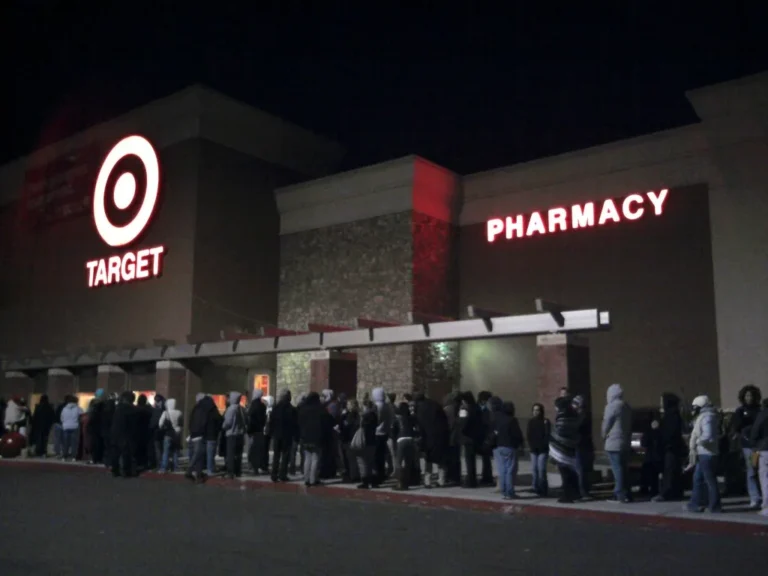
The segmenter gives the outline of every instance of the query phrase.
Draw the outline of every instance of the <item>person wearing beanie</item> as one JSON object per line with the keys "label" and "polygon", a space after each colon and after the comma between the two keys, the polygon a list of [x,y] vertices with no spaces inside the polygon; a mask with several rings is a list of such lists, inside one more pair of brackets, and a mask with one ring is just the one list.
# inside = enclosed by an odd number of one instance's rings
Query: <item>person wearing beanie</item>
{"label": "person wearing beanie", "polygon": [[632,413],[630,406],[624,400],[622,387],[618,384],[613,384],[608,387],[606,395],[607,399],[601,428],[605,451],[609,458],[614,479],[614,497],[609,501],[626,503],[631,502],[631,491],[628,485],[628,461],[631,443]]}
{"label": "person wearing beanie", "polygon": [[719,417],[716,410],[708,396],[702,395],[694,399],[692,407],[692,414],[694,418],[694,423],[689,442],[689,462],[688,469],[694,469],[692,496],[685,508],[690,512],[702,512],[705,508],[714,513],[722,511],[716,470],[719,442]]}

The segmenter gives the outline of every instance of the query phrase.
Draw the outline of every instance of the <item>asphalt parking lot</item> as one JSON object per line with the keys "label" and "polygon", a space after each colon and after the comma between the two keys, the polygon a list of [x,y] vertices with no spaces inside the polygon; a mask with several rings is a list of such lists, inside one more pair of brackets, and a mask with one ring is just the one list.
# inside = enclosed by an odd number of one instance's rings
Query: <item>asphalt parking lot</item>
{"label": "asphalt parking lot", "polygon": [[633,575],[758,573],[768,559],[768,547],[763,540],[691,533],[563,518],[525,517],[315,497],[307,495],[232,490],[152,479],[115,479],[92,471],[20,468],[0,466],[0,575],[75,574],[83,576],[115,574],[148,575],[196,574],[345,575],[377,574],[463,576],[471,574]]}

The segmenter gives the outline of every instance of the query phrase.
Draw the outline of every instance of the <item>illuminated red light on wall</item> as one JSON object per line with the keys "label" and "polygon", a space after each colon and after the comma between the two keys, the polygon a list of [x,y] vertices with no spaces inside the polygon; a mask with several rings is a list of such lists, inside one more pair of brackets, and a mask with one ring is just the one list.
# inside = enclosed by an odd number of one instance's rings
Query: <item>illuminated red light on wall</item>
{"label": "illuminated red light on wall", "polygon": [[526,216],[522,215],[508,216],[504,219],[496,218],[487,221],[487,242],[494,242],[499,235],[503,233],[505,239],[521,238],[605,225],[609,223],[619,223],[624,220],[639,220],[649,209],[656,216],[661,216],[669,190],[663,189],[658,192],[650,191],[644,195],[632,194],[619,201],[608,199],[601,202],[598,212],[596,202],[590,202],[573,205],[569,208],[555,207],[545,211],[535,211]]}
{"label": "illuminated red light on wall", "polygon": [[88,271],[88,284],[90,288],[120,283],[124,283],[158,277],[162,274],[163,258],[165,251],[165,246],[158,246],[153,248],[143,249],[134,252],[130,251],[125,253],[121,256],[113,256],[87,262],[86,267]]}

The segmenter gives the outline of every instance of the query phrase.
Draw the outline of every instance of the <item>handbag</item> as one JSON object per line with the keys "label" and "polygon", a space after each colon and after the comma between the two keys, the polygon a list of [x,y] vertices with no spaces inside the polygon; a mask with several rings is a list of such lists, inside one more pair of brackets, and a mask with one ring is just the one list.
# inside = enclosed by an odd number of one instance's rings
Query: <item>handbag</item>
{"label": "handbag", "polygon": [[358,452],[363,451],[366,445],[365,440],[365,436],[364,431],[362,426],[360,426],[354,435],[350,443],[350,449]]}

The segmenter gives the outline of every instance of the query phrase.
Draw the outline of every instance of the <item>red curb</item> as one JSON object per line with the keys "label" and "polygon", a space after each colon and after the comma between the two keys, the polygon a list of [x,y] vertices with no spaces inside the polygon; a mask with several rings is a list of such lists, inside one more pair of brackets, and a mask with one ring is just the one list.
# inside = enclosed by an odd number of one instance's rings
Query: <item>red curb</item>
{"label": "red curb", "polygon": [[[454,497],[430,496],[420,493],[402,493],[378,490],[345,489],[322,486],[308,488],[299,482],[279,483],[260,481],[241,481],[215,477],[207,480],[204,485],[243,491],[264,491],[338,498],[351,500],[481,512],[499,513],[516,516],[532,516],[574,519],[657,528],[663,528],[677,531],[743,537],[768,538],[768,524],[764,525],[727,521],[706,520],[694,518],[672,517],[548,506],[539,504],[467,499]],[[106,470],[100,466],[91,466],[23,460],[7,460],[0,460],[0,465],[19,467],[56,470],[65,467],[103,474]],[[140,475],[153,480],[187,482],[184,475],[150,472]]]}

